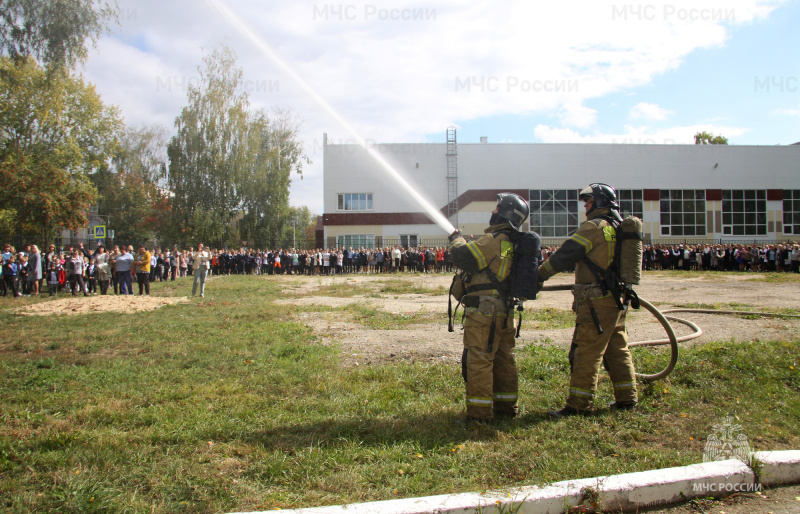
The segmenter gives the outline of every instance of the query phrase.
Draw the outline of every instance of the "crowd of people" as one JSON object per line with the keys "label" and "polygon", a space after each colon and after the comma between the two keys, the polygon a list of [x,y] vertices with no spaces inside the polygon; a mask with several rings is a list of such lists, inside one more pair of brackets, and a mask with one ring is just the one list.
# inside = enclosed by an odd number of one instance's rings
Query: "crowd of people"
{"label": "crowd of people", "polygon": [[211,266],[214,274],[284,274],[307,275],[329,275],[359,273],[415,272],[430,273],[453,270],[448,248],[439,247],[423,247],[406,249],[396,245],[377,249],[349,248],[304,250],[284,249],[269,251],[241,249],[237,252],[213,249]]}
{"label": "crowd of people", "polygon": [[[36,245],[27,245],[24,251],[18,251],[7,243],[2,253],[2,269],[3,279],[0,283],[0,295],[17,297],[35,295],[46,292],[52,297],[64,292],[74,295],[113,294],[134,295],[133,280],[139,285],[139,295],[150,295],[149,283],[160,281],[174,281],[179,278],[197,275],[198,265],[203,267],[203,278],[207,275],[331,275],[357,273],[417,272],[422,273],[448,272],[453,270],[448,249],[439,247],[402,248],[398,245],[381,249],[350,248],[305,250],[285,249],[264,251],[259,249],[219,250],[203,250],[201,245],[184,250],[175,247],[171,250],[156,248],[152,252],[143,245],[136,251],[133,246],[117,245],[109,251],[102,245],[90,253],[82,244],[61,250],[50,244],[47,252],[42,254]],[[203,297],[204,280],[200,291]]]}
{"label": "crowd of people", "polygon": [[[51,244],[44,254],[33,244],[19,252],[7,243],[2,252],[2,280],[0,284],[0,295],[5,296],[37,295],[46,291],[52,296],[65,292],[75,295],[107,294],[110,290],[115,294],[132,295],[134,278],[139,288],[139,294],[149,294],[149,283],[192,276],[199,249],[154,249],[150,251],[142,245],[137,251],[132,246],[118,245],[108,251],[101,245],[91,253],[81,245],[60,250]],[[249,249],[230,250],[214,249],[208,251],[208,275],[331,275],[361,273],[427,273],[450,272],[454,270],[449,249],[445,247],[404,248],[397,245],[379,249],[351,248],[302,250],[288,249],[271,250]],[[800,272],[800,246],[796,243],[760,244],[644,245],[642,270],[708,270],[764,272]],[[542,251],[543,262],[559,247],[545,247]]]}
{"label": "crowd of people", "polygon": [[692,270],[741,271],[762,272],[799,272],[800,246],[796,243],[787,243],[783,244],[754,244],[750,245],[738,244],[697,245],[648,245],[644,247],[643,270],[677,269]]}
{"label": "crowd of people", "polygon": [[[672,245],[644,245],[642,269],[646,271],[655,270],[718,271],[777,272],[799,272],[800,243],[784,243],[782,244],[712,244],[686,245],[682,244]],[[554,252],[555,248],[546,248],[543,252],[543,258]]]}
{"label": "crowd of people", "polygon": [[36,245],[27,245],[24,251],[17,252],[11,245],[5,244],[2,254],[2,269],[3,279],[0,294],[5,297],[10,294],[16,297],[43,294],[46,290],[50,296],[56,296],[61,292],[68,292],[73,295],[82,294],[86,296],[99,293],[107,295],[110,285],[115,294],[133,295],[132,276],[137,278],[140,294],[149,294],[150,255],[142,245],[135,255],[132,246],[115,246],[112,252],[106,252],[105,246],[100,246],[91,254],[82,244],[62,250],[56,250],[55,245],[50,244],[47,252],[42,253]]}

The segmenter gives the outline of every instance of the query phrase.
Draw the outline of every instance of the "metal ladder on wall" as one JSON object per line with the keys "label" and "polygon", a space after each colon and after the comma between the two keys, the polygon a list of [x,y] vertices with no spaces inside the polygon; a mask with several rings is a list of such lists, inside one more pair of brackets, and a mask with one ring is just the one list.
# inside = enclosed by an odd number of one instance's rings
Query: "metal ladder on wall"
{"label": "metal ladder on wall", "polygon": [[448,127],[446,132],[447,140],[447,172],[448,194],[447,217],[454,227],[458,229],[458,215],[459,209],[458,205],[457,168],[457,150],[456,127]]}

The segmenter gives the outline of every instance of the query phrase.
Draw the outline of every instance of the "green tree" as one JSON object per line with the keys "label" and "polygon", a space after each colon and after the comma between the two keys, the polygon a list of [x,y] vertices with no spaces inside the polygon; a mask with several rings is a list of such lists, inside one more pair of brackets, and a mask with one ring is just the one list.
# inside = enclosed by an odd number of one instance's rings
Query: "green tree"
{"label": "green tree", "polygon": [[92,0],[0,0],[0,52],[17,60],[32,57],[45,66],[56,68],[70,68],[77,62],[83,62],[88,55],[87,40],[96,43],[98,39],[107,29],[107,23],[118,20],[118,8],[116,3]]}
{"label": "green tree", "polygon": [[[196,236],[208,240],[209,234],[221,234],[219,240],[224,242],[229,224],[240,209],[236,187],[243,171],[239,149],[244,138],[248,105],[247,96],[236,91],[242,79],[242,71],[235,66],[236,59],[232,49],[213,50],[204,60],[205,67],[198,67],[200,78],[199,84],[190,84],[187,93],[188,104],[175,121],[177,132],[168,145],[169,171],[169,185],[172,192],[172,209],[176,224],[187,231],[185,243]],[[200,231],[205,232],[205,237],[200,235]]]}
{"label": "green tree", "polygon": [[0,211],[0,234],[12,234],[16,229],[16,210],[6,208],[1,210]]}
{"label": "green tree", "polygon": [[724,145],[728,145],[728,139],[722,136],[723,135],[715,136],[709,132],[703,131],[695,134],[694,138],[697,145],[701,144]]}
{"label": "green tree", "polygon": [[310,225],[315,225],[316,219],[305,205],[301,207],[289,207],[285,218],[281,220],[282,224],[281,238],[277,246],[301,248],[307,247],[313,239],[308,240],[307,229]]}
{"label": "green tree", "polygon": [[248,125],[247,146],[244,153],[247,164],[247,169],[251,171],[245,178],[242,188],[243,198],[243,213],[238,224],[242,239],[254,241],[255,246],[276,246],[292,239],[286,235],[291,235],[291,219],[303,221],[303,215],[296,209],[289,209],[289,191],[292,170],[301,173],[303,162],[308,162],[303,153],[302,144],[297,140],[298,124],[287,111],[274,111],[272,120],[262,111],[258,111],[253,114]]}
{"label": "green tree", "polygon": [[117,151],[113,159],[111,168],[97,171],[92,177],[99,192],[98,215],[109,217],[109,229],[115,230],[115,238],[130,241],[158,243],[157,238],[169,224],[160,218],[165,215],[164,204],[167,191],[158,184],[166,178],[166,130],[159,126],[139,128],[125,128],[120,135]]}
{"label": "green tree", "polygon": [[86,212],[96,197],[96,190],[87,176],[82,173],[71,173],[64,169],[52,165],[50,161],[37,155],[25,156],[12,155],[0,162],[0,183],[4,184],[0,191],[0,205],[6,206],[13,215],[13,224],[20,232],[28,230],[41,231],[46,243],[50,234],[62,227],[74,230],[87,225]]}
{"label": "green tree", "polygon": [[288,207],[288,192],[291,170],[302,173],[302,146],[296,139],[296,127],[284,112],[271,121],[264,111],[251,112],[247,92],[241,92],[242,72],[236,65],[236,55],[228,47],[210,52],[199,69],[200,81],[190,85],[187,92],[188,104],[175,121],[177,132],[168,145],[168,181],[171,194],[171,206],[175,224],[185,229],[183,243],[194,243],[202,240],[207,244],[223,246],[240,239],[259,239],[268,235],[277,238],[279,225],[276,220],[283,218]]}
{"label": "green tree", "polygon": [[96,201],[97,192],[87,175],[107,167],[116,145],[116,135],[123,124],[117,108],[104,105],[93,86],[63,70],[49,74],[30,57],[19,61],[3,56],[0,60],[0,159],[4,174],[15,174],[15,188],[5,181],[0,209],[14,209],[18,229],[31,224],[43,230],[45,239],[59,226],[75,229],[86,224],[87,208]]}

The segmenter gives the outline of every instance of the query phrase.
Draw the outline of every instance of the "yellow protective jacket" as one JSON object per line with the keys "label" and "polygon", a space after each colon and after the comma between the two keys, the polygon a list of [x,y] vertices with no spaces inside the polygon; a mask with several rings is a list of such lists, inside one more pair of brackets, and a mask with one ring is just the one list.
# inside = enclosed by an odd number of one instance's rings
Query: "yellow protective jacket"
{"label": "yellow protective jacket", "polygon": [[584,256],[605,271],[613,262],[616,249],[616,230],[612,224],[601,216],[609,216],[610,209],[596,209],[589,214],[586,222],[582,223],[573,236],[569,239],[538,268],[539,281],[543,282],[557,273],[575,268],[575,284],[590,284],[598,281],[584,260]]}
{"label": "yellow protective jacket", "polygon": [[[508,290],[510,285],[504,282],[510,275],[513,262],[514,245],[510,238],[513,228],[506,223],[491,226],[485,229],[483,236],[475,241],[468,242],[462,237],[455,238],[450,244],[450,252],[453,263],[459,268],[471,274],[471,279],[467,285],[467,296],[491,296],[496,298],[505,297],[505,293],[497,289],[497,283]],[[492,275],[496,278],[496,282],[492,280]]]}

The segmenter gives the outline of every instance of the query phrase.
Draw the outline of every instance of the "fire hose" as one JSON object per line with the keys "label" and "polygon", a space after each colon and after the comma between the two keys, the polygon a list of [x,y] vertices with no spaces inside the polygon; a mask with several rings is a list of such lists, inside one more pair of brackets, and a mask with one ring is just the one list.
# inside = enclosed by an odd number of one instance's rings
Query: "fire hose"
{"label": "fire hose", "polygon": [[[772,317],[779,317],[800,318],[799,315],[750,311],[679,308],[661,311],[645,299],[639,297],[640,304],[656,318],[665,330],[667,334],[667,339],[628,342],[629,347],[670,345],[670,360],[666,367],[660,372],[653,374],[636,373],[637,378],[646,382],[653,382],[667,377],[673,370],[677,363],[679,350],[677,344],[701,337],[703,330],[696,324],[688,320],[666,315],[667,313],[684,312],[731,315],[754,315]],[[694,332],[678,337],[670,321],[676,322],[690,327]],[[559,291],[572,290],[572,284],[564,285],[544,285],[540,291]]]}

